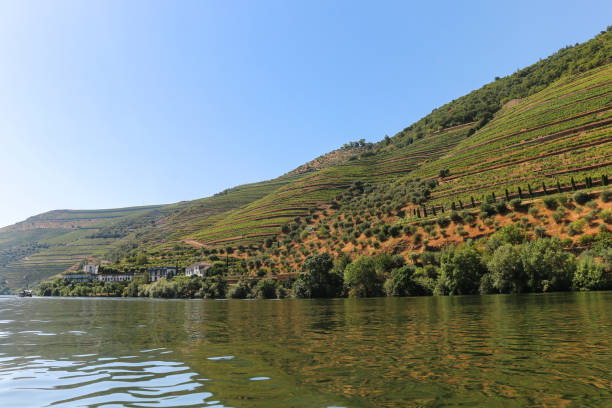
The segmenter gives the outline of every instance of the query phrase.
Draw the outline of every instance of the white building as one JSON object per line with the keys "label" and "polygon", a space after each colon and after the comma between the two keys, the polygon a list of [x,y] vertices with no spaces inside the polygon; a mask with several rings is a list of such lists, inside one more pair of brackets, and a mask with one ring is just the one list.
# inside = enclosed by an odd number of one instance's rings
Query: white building
{"label": "white building", "polygon": [[129,273],[107,273],[105,274],[101,274],[97,275],[97,279],[100,281],[107,282],[115,282],[132,281],[133,279],[133,274]]}
{"label": "white building", "polygon": [[147,269],[149,276],[151,282],[154,282],[158,280],[162,277],[168,279],[174,277],[177,273],[177,267],[171,266],[163,266],[161,267],[151,267]]}
{"label": "white building", "polygon": [[86,273],[93,274],[97,274],[98,272],[98,265],[92,264],[93,263],[89,263],[83,266],[83,272]]}
{"label": "white building", "polygon": [[95,278],[92,274],[88,273],[68,273],[70,274],[65,274],[61,277],[65,280],[71,281],[74,282],[86,282],[91,281]]}
{"label": "white building", "polygon": [[201,277],[206,276],[206,271],[212,266],[210,263],[204,262],[198,262],[200,263],[196,263],[189,266],[185,269],[185,275],[188,276],[199,276]]}

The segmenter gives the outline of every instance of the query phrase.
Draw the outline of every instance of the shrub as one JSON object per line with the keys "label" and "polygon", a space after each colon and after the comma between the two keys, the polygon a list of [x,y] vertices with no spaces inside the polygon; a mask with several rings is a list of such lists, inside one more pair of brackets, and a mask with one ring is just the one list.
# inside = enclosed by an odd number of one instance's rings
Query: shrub
{"label": "shrub", "polygon": [[610,202],[612,199],[612,190],[606,189],[601,193],[601,198],[603,202]]}
{"label": "shrub", "polygon": [[605,210],[600,213],[599,216],[601,220],[608,224],[612,224],[612,209],[608,209],[610,210]]}
{"label": "shrub", "polygon": [[606,269],[604,265],[599,263],[590,255],[584,255],[579,258],[576,268],[576,271],[573,278],[573,285],[575,289],[582,290],[602,290],[612,288],[612,281],[609,273],[606,273]]}
{"label": "shrub", "polygon": [[594,210],[583,216],[583,219],[589,224],[591,224],[598,216],[598,212],[595,210]]}
{"label": "shrub", "polygon": [[545,227],[541,226],[536,226],[534,229],[534,233],[537,237],[542,238],[546,236],[547,231]]}
{"label": "shrub", "polygon": [[483,213],[483,212],[487,214],[487,216],[493,215],[496,213],[496,209],[495,208],[491,203],[487,202],[483,202],[481,205],[481,213]]}
{"label": "shrub", "polygon": [[583,205],[587,203],[590,199],[590,195],[588,193],[581,191],[579,191],[574,194],[573,198],[578,204]]}
{"label": "shrub", "polygon": [[402,229],[401,226],[397,225],[393,225],[389,230],[390,235],[393,237],[398,237],[401,233]]}
{"label": "shrub", "polygon": [[589,200],[585,205],[589,208],[593,210],[598,208],[598,205],[596,201],[594,200]]}
{"label": "shrub", "polygon": [[458,225],[456,229],[456,231],[460,236],[464,237],[470,234],[469,233],[464,229],[463,225]]}
{"label": "shrub", "polygon": [[566,207],[568,207],[571,203],[571,202],[566,195],[559,195],[557,198],[558,203],[563,206]]}
{"label": "shrub", "polygon": [[416,231],[416,227],[413,225],[406,225],[404,228],[404,234],[407,236],[409,236],[415,233]]}
{"label": "shrub", "polygon": [[544,197],[542,201],[546,207],[546,208],[550,210],[554,210],[557,208],[558,204],[558,202],[554,197],[548,196],[549,197]]}
{"label": "shrub", "polygon": [[584,228],[586,225],[586,220],[584,219],[579,219],[569,224],[568,229],[568,233],[571,237],[572,236],[582,233]]}
{"label": "shrub", "polygon": [[555,223],[559,224],[564,220],[566,213],[565,209],[562,207],[558,207],[556,211],[552,214],[552,217],[555,222]]}
{"label": "shrub", "polygon": [[520,210],[522,207],[522,200],[519,198],[515,198],[510,201],[510,206],[516,211]]}
{"label": "shrub", "polygon": [[594,242],[595,240],[595,236],[591,235],[582,235],[578,240],[579,245],[583,246],[587,246]]}
{"label": "shrub", "polygon": [[561,244],[563,248],[570,248],[573,244],[573,240],[570,238],[565,238],[561,240]]}
{"label": "shrub", "polygon": [[443,216],[440,216],[436,221],[438,225],[442,228],[446,228],[450,223],[450,221],[447,217]]}
{"label": "shrub", "polygon": [[503,200],[499,201],[497,201],[494,205],[496,212],[500,214],[504,214],[507,210],[508,209],[505,201]]}
{"label": "shrub", "polygon": [[529,208],[528,213],[529,215],[533,217],[537,217],[539,212],[536,206],[534,205],[533,205]]}
{"label": "shrub", "polygon": [[452,211],[450,215],[450,218],[453,222],[458,223],[462,222],[463,220],[460,214],[456,211]]}

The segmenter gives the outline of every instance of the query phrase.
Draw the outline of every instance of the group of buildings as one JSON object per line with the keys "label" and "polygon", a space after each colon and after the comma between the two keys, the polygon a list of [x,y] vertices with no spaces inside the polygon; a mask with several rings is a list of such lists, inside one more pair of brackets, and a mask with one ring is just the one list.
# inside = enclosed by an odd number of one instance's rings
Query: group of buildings
{"label": "group of buildings", "polygon": [[[106,282],[120,282],[131,281],[140,274],[136,273],[121,273],[113,272],[111,273],[101,270],[98,265],[91,263],[84,265],[81,272],[75,273],[64,274],[63,279],[75,282],[87,282],[96,280]],[[181,271],[175,266],[167,266],[149,267],[146,271],[148,274],[150,282],[154,282],[162,278],[170,279],[183,271],[186,276],[206,276],[208,270],[212,264],[205,262],[200,262],[191,265]]]}

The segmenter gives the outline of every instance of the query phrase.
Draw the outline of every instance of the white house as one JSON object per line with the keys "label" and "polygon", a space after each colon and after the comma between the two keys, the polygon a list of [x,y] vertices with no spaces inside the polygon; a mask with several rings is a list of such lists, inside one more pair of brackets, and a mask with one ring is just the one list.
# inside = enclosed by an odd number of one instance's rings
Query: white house
{"label": "white house", "polygon": [[148,274],[151,282],[154,282],[163,277],[167,279],[171,278],[177,274],[177,267],[171,266],[164,266],[160,267],[151,267],[147,269]]}
{"label": "white house", "polygon": [[93,263],[89,263],[83,266],[83,272],[86,273],[93,274],[97,274],[98,272],[98,265],[92,264]]}
{"label": "white house", "polygon": [[212,266],[210,263],[204,262],[198,262],[200,263],[196,263],[189,266],[185,269],[185,275],[188,276],[206,276],[206,271]]}

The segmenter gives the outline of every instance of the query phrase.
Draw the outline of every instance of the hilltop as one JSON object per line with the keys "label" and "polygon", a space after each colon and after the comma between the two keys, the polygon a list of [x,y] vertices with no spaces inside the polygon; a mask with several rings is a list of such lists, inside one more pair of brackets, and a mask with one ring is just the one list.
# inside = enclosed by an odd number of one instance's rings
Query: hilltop
{"label": "hilltop", "polygon": [[[596,201],[598,213],[594,215],[580,204],[546,205],[545,197],[569,197],[576,189],[597,194],[605,189],[612,162],[612,31],[607,31],[582,44],[564,48],[551,56],[433,110],[431,114],[377,143],[351,142],[273,180],[234,187],[208,198],[174,204],[109,210],[76,211],[60,210],[35,216],[12,226],[0,229],[0,282],[11,289],[40,281],[75,267],[84,259],[110,262],[116,270],[166,264],[186,265],[204,259],[212,261],[225,257],[229,276],[289,276],[298,272],[308,255],[331,252],[337,258],[386,253],[398,254],[408,259],[439,252],[446,246],[493,234],[507,224],[523,224],[532,236],[552,235],[564,238],[567,249],[589,246],[589,237],[607,226],[606,216],[597,219],[596,215],[609,210],[607,200]],[[579,219],[590,218],[586,226]]]}

